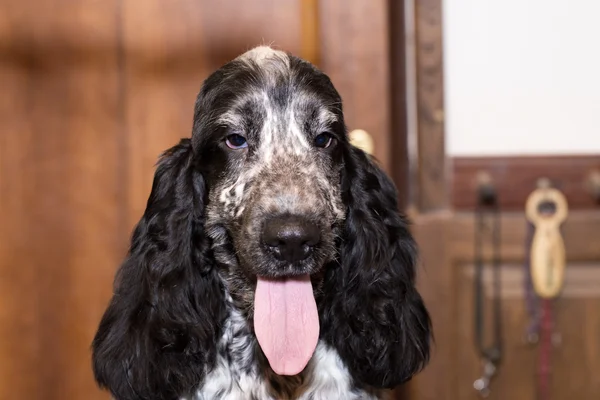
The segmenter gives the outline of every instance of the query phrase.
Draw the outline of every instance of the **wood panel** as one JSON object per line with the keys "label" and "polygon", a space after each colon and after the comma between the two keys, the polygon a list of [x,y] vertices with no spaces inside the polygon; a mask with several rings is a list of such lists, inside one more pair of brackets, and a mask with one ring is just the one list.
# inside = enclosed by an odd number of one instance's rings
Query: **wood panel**
{"label": "wood panel", "polygon": [[301,50],[298,55],[302,58],[310,62],[315,66],[320,67],[321,61],[321,55],[320,42],[321,36],[319,20],[319,0],[300,0],[301,14]]}
{"label": "wood panel", "polygon": [[[505,345],[503,362],[491,385],[490,400],[504,399],[525,400],[535,399],[536,355],[535,347],[526,345],[524,340],[527,323],[527,316],[523,297],[502,299],[502,315],[503,337]],[[474,307],[473,303],[474,293],[474,287],[473,274],[465,271],[467,267],[461,264],[456,264],[454,270],[457,283],[455,304],[457,311],[456,329],[457,333],[456,352],[456,361],[461,367],[457,374],[456,383],[454,390],[458,399],[472,400],[481,399],[480,395],[473,389],[473,382],[482,375],[482,365],[475,347],[473,321]],[[484,310],[490,310],[493,306],[488,291],[484,295]],[[486,331],[490,332],[490,324],[488,320]]]}
{"label": "wood panel", "polygon": [[419,0],[414,2],[416,30],[415,38],[416,42],[417,118],[418,137],[417,142],[418,152],[417,156],[418,170],[418,177],[415,190],[418,201],[416,205],[421,212],[434,211],[445,209],[449,205],[448,190],[448,179],[445,150],[444,129],[443,67],[442,16],[442,0]]}
{"label": "wood panel", "polygon": [[409,57],[407,55],[407,33],[405,8],[405,0],[389,2],[388,15],[390,53],[390,106],[391,110],[390,131],[391,158],[390,163],[390,173],[399,191],[399,207],[404,210],[411,202],[411,197],[409,181],[408,118],[408,96],[407,73]]}
{"label": "wood panel", "polygon": [[388,4],[386,0],[355,0],[350,3],[344,0],[321,0],[319,9],[321,40],[321,68],[327,73],[342,96],[346,120],[349,129],[365,129],[374,139],[374,154],[386,171],[391,172],[391,161],[394,156],[391,145],[390,114],[389,43]]}
{"label": "wood panel", "polygon": [[[435,349],[431,363],[411,384],[411,399],[479,399],[472,387],[473,381],[479,377],[481,365],[474,348],[472,311],[473,285],[471,268],[474,256],[475,221],[473,213],[445,213],[413,215],[415,234],[421,249],[422,263],[419,279],[419,285],[432,315],[436,340]],[[584,287],[586,282],[581,276],[582,265],[588,265],[587,280],[593,283],[600,278],[600,212],[575,211],[570,214],[562,229],[568,262],[567,283],[570,287],[559,301],[556,311],[556,325],[563,338],[563,343],[553,351],[553,398],[562,399],[576,393],[578,398],[591,399],[598,393],[600,380],[595,372],[600,366],[597,341],[600,324],[600,290]],[[503,298],[503,319],[506,344],[506,360],[494,385],[491,399],[530,400],[534,393],[538,348],[525,345],[523,338],[527,323],[523,293],[511,290],[511,295]],[[512,268],[504,267],[503,281],[514,285],[515,266],[522,265],[525,256],[526,222],[523,213],[502,214],[501,252],[503,263]],[[589,268],[595,268],[596,272],[589,272]]]}
{"label": "wood panel", "polygon": [[123,252],[127,234],[119,219],[124,189],[118,180],[120,151],[116,38],[115,1],[102,2],[81,0],[74,2],[61,1],[23,2],[1,1],[0,6],[0,85],[2,89],[0,97],[0,207],[2,214],[0,231],[0,399],[24,398],[29,399],[107,399],[95,387],[90,366],[89,346],[111,289],[112,273]]}
{"label": "wood panel", "polygon": [[421,264],[418,274],[418,288],[430,313],[434,338],[430,362],[424,370],[409,383],[408,392],[410,400],[458,400],[453,393],[453,384],[456,380],[455,349],[455,325],[456,317],[448,307],[452,302],[455,291],[452,270],[446,266],[449,255],[448,237],[452,228],[453,216],[449,213],[437,213],[433,216],[425,214],[412,215],[413,231],[420,250]]}
{"label": "wood panel", "polygon": [[[485,157],[459,157],[451,159],[452,171],[452,204],[456,210],[472,210],[476,207],[478,183],[477,176],[481,173],[486,173],[490,177],[491,183],[499,194],[498,199],[501,208],[507,211],[523,210],[527,197],[536,187],[537,180],[544,177],[550,179],[554,187],[562,191],[566,197],[571,210],[582,209],[595,209],[600,210],[600,199],[596,198],[590,186],[590,180],[593,173],[600,171],[600,155],[594,156],[566,156]],[[599,182],[596,190],[600,190]]]}
{"label": "wood panel", "polygon": [[[561,339],[551,350],[550,359],[551,370],[550,389],[553,399],[575,398],[580,399],[593,399],[600,391],[600,380],[596,372],[600,364],[600,348],[597,344],[599,335],[600,317],[597,312],[600,307],[600,285],[592,292],[588,291],[582,295],[569,294],[568,291],[577,292],[577,288],[568,287],[567,293],[555,303],[553,314],[554,322]],[[527,400],[536,398],[539,369],[540,346],[526,342],[525,335],[529,320],[526,310],[523,294],[503,297],[502,304],[503,309],[502,318],[505,346],[505,358],[491,386],[492,392],[488,398],[492,400],[501,399]],[[463,366],[459,371],[456,390],[458,399],[473,400],[480,399],[479,394],[473,390],[472,384],[481,374],[481,365],[474,347],[473,328],[473,275],[465,273],[467,268],[466,264],[456,264],[454,270],[458,277],[456,306],[458,310],[457,331],[457,364]],[[522,284],[522,267],[504,265],[502,281],[506,287],[508,272],[519,275]],[[600,272],[600,260],[587,267],[587,276],[597,283]],[[577,267],[577,263],[570,263],[567,268],[567,275]],[[487,308],[491,308],[491,299],[486,296]],[[573,281],[565,284],[573,286]]]}

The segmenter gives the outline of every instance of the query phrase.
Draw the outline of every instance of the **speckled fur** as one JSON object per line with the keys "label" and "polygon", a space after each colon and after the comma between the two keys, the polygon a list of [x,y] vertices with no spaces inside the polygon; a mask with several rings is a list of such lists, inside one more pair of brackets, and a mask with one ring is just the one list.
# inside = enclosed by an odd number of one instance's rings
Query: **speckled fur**
{"label": "speckled fur", "polygon": [[[289,54],[262,45],[251,50],[211,74],[204,83],[195,103],[192,137],[184,139],[161,155],[146,208],[132,235],[130,249],[115,279],[115,292],[103,316],[92,345],[94,375],[98,383],[118,400],[386,400],[390,389],[410,379],[425,366],[429,358],[431,321],[415,285],[417,248],[404,217],[399,211],[395,186],[375,161],[349,143],[339,94],[327,76],[312,65]],[[320,332],[317,348],[305,369],[296,376],[275,375],[256,340],[253,323],[254,301],[257,276],[274,278],[310,274],[319,316]],[[320,240],[306,259],[293,263],[276,259],[261,242],[262,225],[271,218],[289,214],[306,219],[319,228]],[[231,135],[241,135],[247,139],[247,148],[233,149],[225,144]],[[323,149],[314,140],[323,132],[332,138],[332,145]]]}

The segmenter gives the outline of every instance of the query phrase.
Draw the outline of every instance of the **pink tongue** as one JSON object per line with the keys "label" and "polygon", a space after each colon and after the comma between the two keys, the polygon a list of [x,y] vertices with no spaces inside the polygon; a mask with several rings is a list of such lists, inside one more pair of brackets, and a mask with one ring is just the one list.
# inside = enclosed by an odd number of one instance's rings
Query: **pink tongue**
{"label": "pink tongue", "polygon": [[311,284],[310,277],[306,275],[298,278],[281,280],[269,280],[259,277],[255,294],[255,304],[254,319],[255,331],[258,341],[274,372],[280,375],[294,375],[300,373],[306,366],[313,354],[317,344],[319,335],[319,318]]}

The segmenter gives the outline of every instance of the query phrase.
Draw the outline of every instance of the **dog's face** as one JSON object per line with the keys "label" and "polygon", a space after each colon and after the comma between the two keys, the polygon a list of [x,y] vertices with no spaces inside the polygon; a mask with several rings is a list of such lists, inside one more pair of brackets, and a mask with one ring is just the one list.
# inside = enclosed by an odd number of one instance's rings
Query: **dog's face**
{"label": "dog's face", "polygon": [[215,244],[215,251],[219,261],[228,266],[232,295],[246,299],[244,309],[251,305],[253,284],[257,276],[278,278],[308,274],[316,278],[325,263],[332,260],[336,253],[334,241],[345,212],[341,197],[340,180],[342,157],[339,144],[346,139],[340,97],[326,76],[304,61],[268,48],[258,47],[226,65],[208,80],[197,105],[194,144],[200,153],[198,165],[206,179],[208,188],[207,229]]}

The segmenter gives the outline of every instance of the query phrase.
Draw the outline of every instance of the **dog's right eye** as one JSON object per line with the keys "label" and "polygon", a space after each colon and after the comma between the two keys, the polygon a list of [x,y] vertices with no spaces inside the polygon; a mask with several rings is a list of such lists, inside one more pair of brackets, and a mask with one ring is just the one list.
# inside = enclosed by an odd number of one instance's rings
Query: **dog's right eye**
{"label": "dog's right eye", "polygon": [[332,144],[334,139],[332,135],[328,133],[321,133],[314,139],[314,143],[316,147],[323,148],[327,148]]}
{"label": "dog's right eye", "polygon": [[244,148],[248,146],[246,139],[242,136],[237,134],[233,134],[226,137],[226,144],[229,148],[234,149],[239,149]]}

